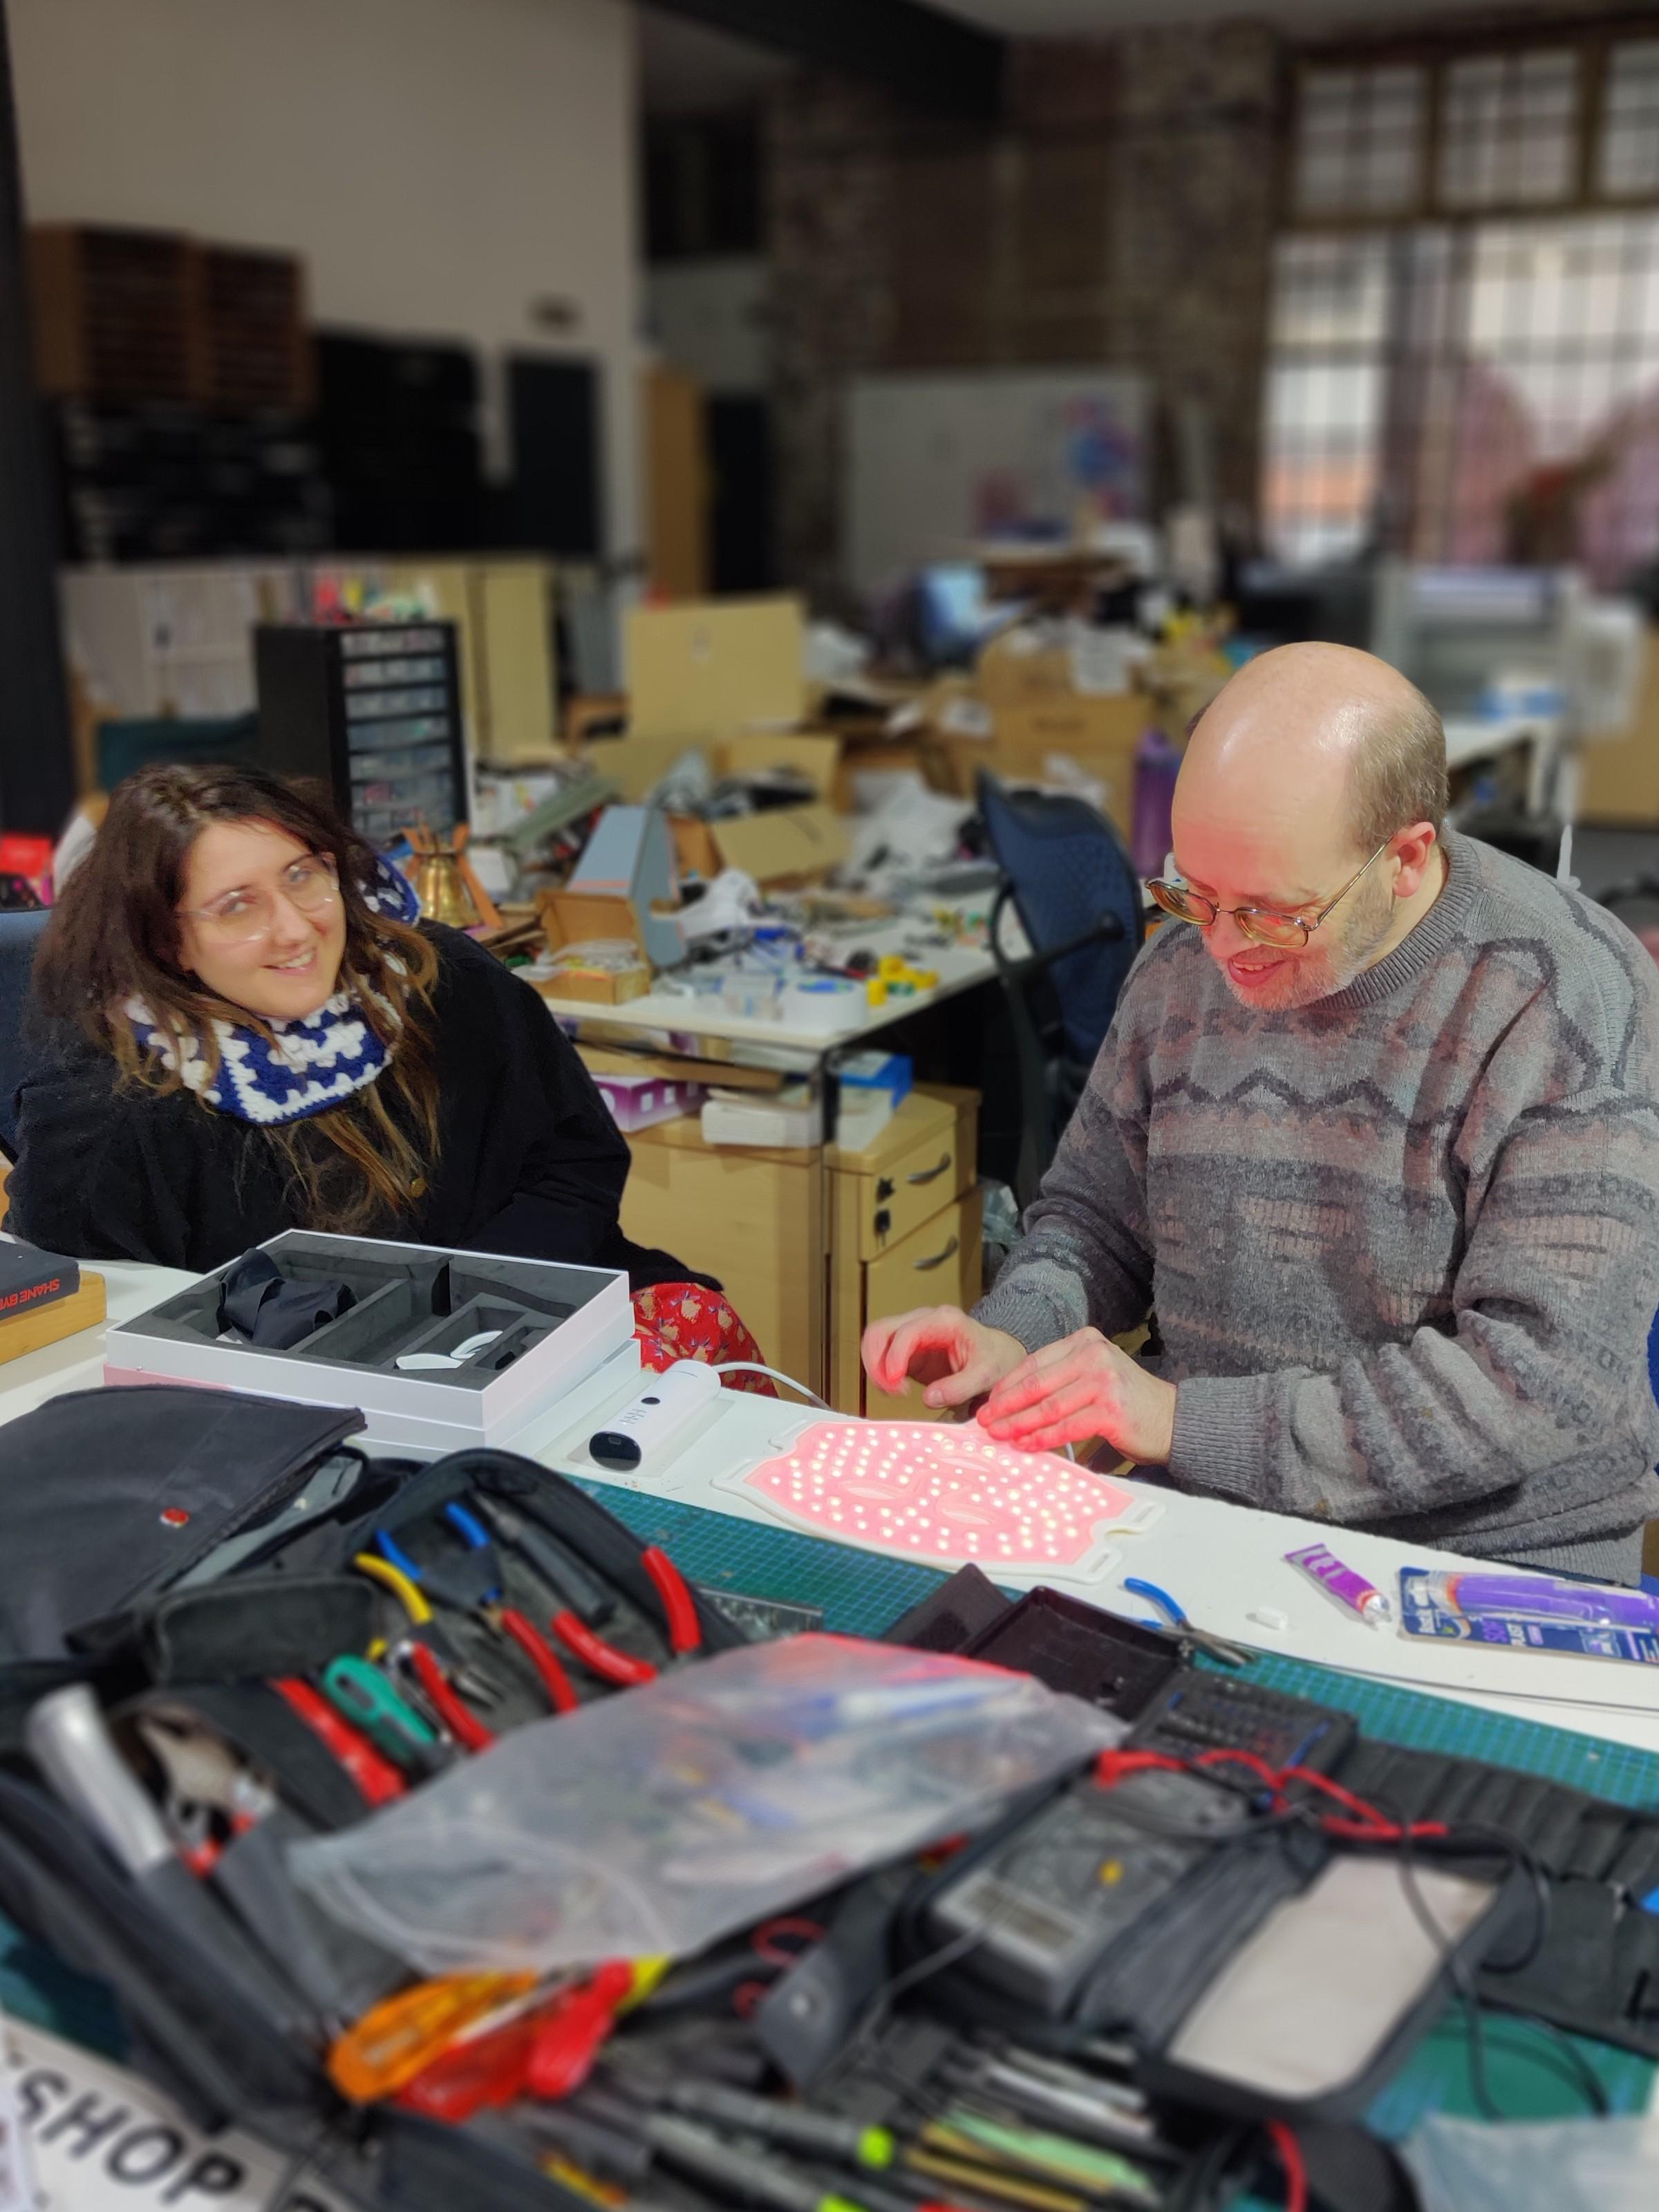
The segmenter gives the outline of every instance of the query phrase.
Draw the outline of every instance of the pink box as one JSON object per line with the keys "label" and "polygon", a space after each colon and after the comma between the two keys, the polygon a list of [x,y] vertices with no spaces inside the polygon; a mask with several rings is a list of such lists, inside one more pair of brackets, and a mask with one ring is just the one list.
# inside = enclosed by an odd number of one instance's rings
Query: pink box
{"label": "pink box", "polygon": [[705,1085],[678,1079],[650,1076],[623,1076],[601,1073],[593,1078],[620,1129],[629,1133],[686,1115],[700,1108],[708,1092]]}

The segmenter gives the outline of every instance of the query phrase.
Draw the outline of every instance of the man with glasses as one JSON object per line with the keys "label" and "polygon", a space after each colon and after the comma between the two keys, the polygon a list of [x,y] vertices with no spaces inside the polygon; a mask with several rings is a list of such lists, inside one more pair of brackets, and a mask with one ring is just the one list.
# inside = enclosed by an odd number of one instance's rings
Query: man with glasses
{"label": "man with glasses", "polygon": [[[1659,1424],[1644,1356],[1659,1288],[1659,974],[1621,924],[1572,890],[1442,824],[1448,800],[1443,731],[1429,702],[1383,662],[1342,647],[1306,644],[1266,653],[1236,675],[1193,731],[1172,814],[1175,874],[1148,887],[1167,916],[1127,981],[1112,1029],[1016,1249],[974,1316],[938,1308],[873,1324],[863,1347],[872,1379],[890,1392],[918,1381],[932,1407],[971,1407],[993,1438],[1036,1450],[1097,1437],[1180,1486],[1285,1513],[1378,1527],[1405,1540],[1620,1581],[1637,1578],[1642,1522],[1659,1510]],[[1152,1316],[1159,1351],[1138,1362],[1109,1340]]]}

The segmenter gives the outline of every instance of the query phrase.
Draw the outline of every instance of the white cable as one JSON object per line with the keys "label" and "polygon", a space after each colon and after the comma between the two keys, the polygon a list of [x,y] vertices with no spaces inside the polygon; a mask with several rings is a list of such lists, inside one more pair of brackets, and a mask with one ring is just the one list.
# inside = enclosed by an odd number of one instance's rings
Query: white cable
{"label": "white cable", "polygon": [[825,1401],[808,1388],[786,1374],[758,1362],[738,1361],[715,1365],[714,1371],[718,1374],[740,1372],[758,1374],[781,1383],[826,1412],[831,1410]]}

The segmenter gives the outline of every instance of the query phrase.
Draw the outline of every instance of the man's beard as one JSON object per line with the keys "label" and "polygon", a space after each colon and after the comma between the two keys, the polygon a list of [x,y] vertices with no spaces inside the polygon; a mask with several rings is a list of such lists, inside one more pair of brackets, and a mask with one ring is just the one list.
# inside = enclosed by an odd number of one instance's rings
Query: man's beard
{"label": "man's beard", "polygon": [[1224,964],[1221,971],[1230,989],[1241,1003],[1255,1011],[1289,1011],[1308,1006],[1341,991],[1373,961],[1395,923],[1395,899],[1386,879],[1374,878],[1357,885],[1346,914],[1340,910],[1315,933],[1307,950],[1285,962],[1262,987],[1254,990],[1242,989]]}

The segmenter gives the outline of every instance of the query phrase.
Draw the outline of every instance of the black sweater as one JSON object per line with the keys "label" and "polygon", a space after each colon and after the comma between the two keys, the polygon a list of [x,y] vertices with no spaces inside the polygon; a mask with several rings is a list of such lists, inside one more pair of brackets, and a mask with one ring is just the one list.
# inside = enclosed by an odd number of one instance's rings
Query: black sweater
{"label": "black sweater", "polygon": [[[440,1151],[424,1194],[389,1233],[404,1241],[628,1269],[633,1289],[690,1274],[676,1260],[628,1243],[617,1225],[629,1152],[580,1060],[534,992],[462,933],[426,924],[441,960],[433,1000],[433,1061],[438,1075]],[[113,1061],[79,1036],[54,1035],[19,1091],[19,1157],[9,1182],[9,1227],[33,1244],[82,1259],[130,1259],[206,1272],[300,1221],[281,1159],[264,1130],[203,1107],[191,1094],[118,1091]]]}

